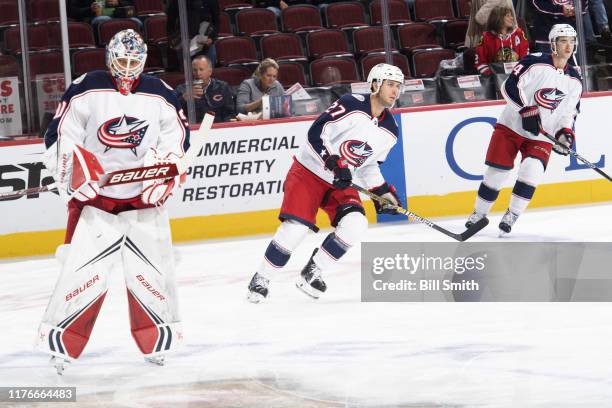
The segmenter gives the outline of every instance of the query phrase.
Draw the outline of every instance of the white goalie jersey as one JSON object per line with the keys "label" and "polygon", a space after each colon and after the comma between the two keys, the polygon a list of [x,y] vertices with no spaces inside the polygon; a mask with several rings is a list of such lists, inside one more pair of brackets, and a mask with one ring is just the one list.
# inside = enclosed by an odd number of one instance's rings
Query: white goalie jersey
{"label": "white goalie jersey", "polygon": [[[57,180],[62,166],[60,157],[70,155],[75,144],[80,145],[95,155],[106,173],[114,171],[143,166],[145,156],[150,148],[155,148],[161,156],[173,155],[177,158],[182,157],[188,146],[189,136],[188,122],[181,109],[180,103],[170,88],[159,79],[146,75],[141,75],[133,93],[124,96],[118,92],[111,75],[105,71],[95,71],[84,75],[74,81],[65,93],[53,119],[45,135],[45,144],[48,149],[44,159],[47,167]],[[124,199],[136,197],[142,193],[142,182],[102,188],[100,195],[115,199]]]}

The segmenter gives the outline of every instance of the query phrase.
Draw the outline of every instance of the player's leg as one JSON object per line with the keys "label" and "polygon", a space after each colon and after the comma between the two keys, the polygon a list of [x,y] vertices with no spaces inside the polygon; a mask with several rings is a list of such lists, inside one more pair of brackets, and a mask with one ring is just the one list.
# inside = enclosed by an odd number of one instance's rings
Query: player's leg
{"label": "player's leg", "polygon": [[284,185],[284,196],[279,217],[282,222],[268,246],[265,252],[263,260],[249,283],[248,299],[252,302],[257,303],[268,296],[268,288],[269,282],[276,272],[285,266],[289,260],[292,253],[302,241],[310,230],[318,231],[316,224],[316,214],[326,192],[330,190],[330,186],[306,169],[295,160],[287,175]]}
{"label": "player's leg", "polygon": [[181,342],[183,338],[178,309],[174,262],[169,221],[166,209],[161,207],[122,212],[118,217],[128,225],[123,252],[123,267],[127,289],[130,321],[132,336],[146,360],[162,365],[165,354],[175,349]]}
{"label": "player's leg", "polygon": [[519,168],[518,176],[512,192],[509,207],[503,217],[499,225],[500,231],[500,235],[510,233],[512,228],[518,218],[526,209],[535,192],[536,188],[543,176],[547,165],[551,150],[551,143],[528,140],[521,146],[521,151],[523,159]]}
{"label": "player's leg", "polygon": [[326,270],[346,254],[351,247],[360,242],[367,228],[368,222],[357,191],[353,189],[334,190],[323,207],[332,221],[335,230],[326,237],[320,247],[314,250],[313,254],[301,272],[296,285],[300,290],[317,299],[327,288],[322,276],[322,271]]}
{"label": "player's leg", "polygon": [[502,126],[496,126],[490,141],[486,156],[485,164],[487,165],[482,182],[479,187],[474,209],[472,213],[465,224],[467,229],[479,220],[487,215],[497,198],[502,187],[514,165],[514,161],[520,148],[523,139],[507,128]]}
{"label": "player's leg", "polygon": [[58,249],[57,256],[61,264],[61,272],[39,328],[37,347],[57,358],[59,362],[64,360],[70,361],[79,357],[88,341],[99,311],[107,292],[108,273],[120,263],[119,255],[123,244],[124,232],[116,216],[91,206],[86,206],[80,214],[70,245],[63,245]]}

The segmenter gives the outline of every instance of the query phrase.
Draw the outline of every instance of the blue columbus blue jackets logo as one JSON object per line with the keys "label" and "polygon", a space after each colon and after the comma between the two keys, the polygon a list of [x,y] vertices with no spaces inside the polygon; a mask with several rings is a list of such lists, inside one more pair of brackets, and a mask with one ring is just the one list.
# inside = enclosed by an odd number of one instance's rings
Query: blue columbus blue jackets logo
{"label": "blue columbus blue jackets logo", "polygon": [[124,116],[111,119],[103,123],[99,128],[97,134],[99,141],[106,146],[106,151],[112,148],[129,149],[136,155],[136,149],[142,142],[149,126],[146,121],[124,115]]}
{"label": "blue columbus blue jackets logo", "polygon": [[366,142],[355,140],[347,140],[341,144],[339,151],[342,157],[351,165],[355,167],[359,167],[373,154],[373,150]]}
{"label": "blue columbus blue jackets logo", "polygon": [[566,94],[556,88],[543,88],[536,91],[534,95],[535,101],[538,105],[546,109],[553,111],[557,108],[563,99],[565,98]]}

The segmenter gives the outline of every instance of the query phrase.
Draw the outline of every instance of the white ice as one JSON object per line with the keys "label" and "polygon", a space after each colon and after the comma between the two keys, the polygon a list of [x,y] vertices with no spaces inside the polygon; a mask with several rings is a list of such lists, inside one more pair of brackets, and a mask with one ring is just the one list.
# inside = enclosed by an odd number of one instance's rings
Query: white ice
{"label": "white ice", "polygon": [[[68,367],[63,377],[56,376],[45,355],[32,349],[36,330],[58,274],[57,263],[52,257],[0,262],[2,293],[0,297],[0,386],[77,386],[78,406],[163,407],[556,407],[612,407],[612,349],[611,306],[607,303],[360,303],[360,248],[354,248],[337,266],[325,273],[329,291],[319,300],[310,299],[294,287],[295,279],[312,251],[327,233],[311,234],[272,283],[269,302],[255,305],[245,301],[247,284],[271,237],[205,242],[177,246],[180,303],[186,339],[184,348],[169,357],[164,367],[145,364],[129,334],[126,296],[119,270],[113,275],[111,287],[90,341],[81,358]],[[507,241],[612,241],[611,204],[547,210],[528,210],[519,220]],[[447,237],[418,223],[372,226],[365,241],[450,241]],[[471,240],[476,241],[497,241],[497,225],[501,214],[493,214],[490,225]],[[436,222],[452,231],[462,231],[464,219],[443,219]]]}

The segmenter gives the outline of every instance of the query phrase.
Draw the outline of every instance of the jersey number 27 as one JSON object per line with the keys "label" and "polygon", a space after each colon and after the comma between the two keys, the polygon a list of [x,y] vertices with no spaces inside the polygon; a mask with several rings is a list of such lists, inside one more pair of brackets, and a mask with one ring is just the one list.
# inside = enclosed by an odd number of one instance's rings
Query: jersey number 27
{"label": "jersey number 27", "polygon": [[332,118],[335,118],[341,115],[346,112],[346,108],[337,101],[336,101],[324,112],[328,113]]}

